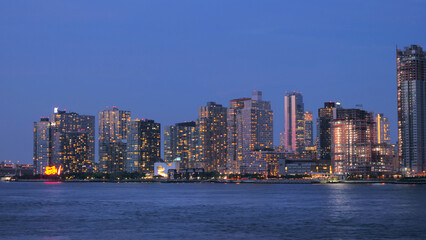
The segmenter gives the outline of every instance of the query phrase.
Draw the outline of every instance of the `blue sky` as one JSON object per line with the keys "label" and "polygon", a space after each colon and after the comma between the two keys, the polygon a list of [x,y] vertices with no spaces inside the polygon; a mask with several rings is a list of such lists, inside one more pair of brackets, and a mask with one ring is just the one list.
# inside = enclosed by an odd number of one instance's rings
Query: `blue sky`
{"label": "blue sky", "polygon": [[361,103],[366,110],[384,113],[391,121],[392,142],[396,142],[396,87],[395,48],[418,43],[426,48],[426,1],[416,0],[393,1],[389,0],[357,1],[343,0],[289,1],[255,1],[241,0],[207,1],[84,1],[0,1],[0,98],[2,105],[0,121],[0,161],[8,160],[32,163],[32,124],[42,116],[48,116],[55,106],[83,114],[95,115],[106,106],[113,106],[132,111],[133,117],[154,119],[164,125],[197,119],[198,107],[211,100],[226,105],[230,99],[249,96],[254,89],[263,90],[264,99],[272,101],[274,113],[274,132],[275,144],[279,144],[279,132],[283,131],[283,98],[286,90],[303,92],[306,110],[314,111],[314,116],[325,101],[341,101],[346,109]]}

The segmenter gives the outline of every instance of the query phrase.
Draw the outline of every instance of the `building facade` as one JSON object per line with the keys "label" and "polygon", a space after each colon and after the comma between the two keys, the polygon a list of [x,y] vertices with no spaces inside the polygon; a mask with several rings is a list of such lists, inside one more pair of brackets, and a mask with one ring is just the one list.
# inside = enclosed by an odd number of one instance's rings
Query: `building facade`
{"label": "building facade", "polygon": [[383,143],[375,143],[372,148],[371,171],[374,175],[374,173],[378,175],[383,174],[391,174],[395,172],[394,169],[395,160],[396,156],[394,149],[394,147],[389,143],[381,142]]}
{"label": "building facade", "polygon": [[319,168],[318,169],[319,172],[328,173],[332,171],[331,166],[331,154],[332,136],[331,125],[332,127],[332,122],[336,117],[336,111],[341,108],[341,104],[338,102],[333,102],[325,102],[323,108],[318,109],[317,128],[317,138],[316,142],[317,146],[317,155]]}
{"label": "building facade", "polygon": [[125,170],[128,172],[138,172],[150,174],[152,175],[154,172],[154,163],[161,160],[161,128],[160,124],[148,119],[142,120],[137,119],[135,120],[130,120],[128,124],[127,141],[127,158],[125,166]]}
{"label": "building facade", "polygon": [[286,152],[297,152],[301,153],[304,149],[305,145],[304,117],[304,108],[303,97],[301,93],[296,92],[286,93],[284,100],[284,111],[285,115],[284,130],[284,148]]}
{"label": "building facade", "polygon": [[281,158],[279,160],[279,174],[282,175],[298,175],[309,174],[316,171],[316,162],[314,159],[297,156],[298,157],[285,156],[287,157]]}
{"label": "building facade", "polygon": [[114,107],[113,108],[104,110],[99,112],[99,160],[102,172],[106,173],[110,173],[124,172],[125,170],[127,143],[127,132],[128,122],[130,121],[131,115],[130,111],[124,111]]}
{"label": "building facade", "polygon": [[200,143],[199,132],[198,127],[196,122],[192,121],[188,122],[178,123],[174,125],[165,127],[164,134],[165,141],[164,142],[164,149],[165,161],[170,163],[174,160],[179,159],[180,161],[180,166],[182,169],[191,168],[201,168],[204,166],[200,160]]}
{"label": "building facade", "polygon": [[406,47],[403,50],[397,49],[396,53],[397,67],[397,96],[398,118],[398,135],[399,157],[401,161],[401,169],[404,174],[422,174],[426,169],[426,79],[426,52],[418,45],[413,45]]}
{"label": "building facade", "polygon": [[359,109],[338,109],[336,112],[336,118],[332,121],[331,130],[332,141],[331,148],[331,153],[333,169],[334,173],[346,175],[361,175],[365,176],[371,173],[375,169],[372,169],[372,151],[376,139],[375,132],[375,122],[372,113]]}
{"label": "building facade", "polygon": [[199,114],[198,125],[200,141],[200,160],[204,166],[205,171],[217,171],[223,173],[226,171],[227,155],[227,108],[213,102],[208,102],[207,105],[199,108]]}
{"label": "building facade", "polygon": [[382,144],[380,143],[385,143],[390,144],[390,133],[389,122],[387,118],[381,113],[377,114],[376,114],[375,118],[376,122],[377,138],[377,143]]}
{"label": "building facade", "polygon": [[242,131],[241,126],[242,126],[240,114],[241,110],[244,106],[245,101],[251,101],[251,98],[242,98],[230,100],[229,107],[227,111],[227,172],[232,173],[239,173],[239,166],[242,161],[242,152],[238,143],[242,141],[240,140]]}
{"label": "building facade", "polygon": [[[47,161],[49,166],[61,167],[63,173],[72,174],[86,172],[92,172],[94,167],[95,145],[95,116],[82,115],[72,112],[61,111],[55,108],[54,113],[50,116],[49,120],[44,119],[39,123],[35,124],[35,136],[34,141],[35,151],[35,165],[39,165],[38,161],[41,159],[44,163],[43,167],[38,167],[37,174],[46,169],[44,168]],[[39,157],[46,154],[47,152],[50,160],[46,161],[45,157]],[[49,138],[49,144],[47,144],[47,138]],[[49,137],[46,136],[49,131]]]}
{"label": "building facade", "polygon": [[267,149],[265,150],[261,150],[251,151],[247,157],[246,161],[246,165],[242,169],[242,173],[255,174],[259,174],[267,176],[279,176],[279,165],[280,159],[285,159],[285,153],[275,151],[271,149]]}
{"label": "building facade", "polygon": [[173,161],[176,154],[176,130],[174,125],[170,126],[165,126],[164,129],[164,133],[163,137],[164,141],[164,161],[169,163]]}
{"label": "building facade", "polygon": [[313,127],[313,115],[311,111],[306,111],[304,114],[304,146],[307,147],[312,147],[314,146]]}
{"label": "building facade", "polygon": [[154,176],[160,176],[158,177],[168,178],[170,170],[174,170],[178,172],[179,170],[180,161],[174,161],[170,163],[162,162],[156,162],[154,165]]}
{"label": "building facade", "polygon": [[266,149],[273,149],[273,113],[270,102],[262,100],[262,91],[253,91],[252,98],[248,99],[247,98],[231,100],[227,118],[228,128],[228,165],[227,173],[239,173],[243,172],[243,168],[247,167],[248,163],[248,159],[252,151],[256,151]]}
{"label": "building facade", "polygon": [[33,164],[35,172],[33,173],[37,174],[44,174],[46,170],[46,167],[50,166],[51,162],[52,162],[51,157],[51,134],[50,123],[49,118],[44,118],[42,117],[39,122],[34,122],[33,143],[34,144],[33,149]]}

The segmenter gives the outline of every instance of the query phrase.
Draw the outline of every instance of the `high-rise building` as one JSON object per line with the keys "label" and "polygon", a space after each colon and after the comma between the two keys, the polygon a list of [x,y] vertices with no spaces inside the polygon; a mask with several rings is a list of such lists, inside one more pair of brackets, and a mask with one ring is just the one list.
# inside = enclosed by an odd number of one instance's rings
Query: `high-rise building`
{"label": "high-rise building", "polygon": [[336,117],[336,110],[342,107],[339,102],[333,102],[325,102],[323,108],[318,109],[317,128],[317,138],[316,142],[317,146],[317,157],[319,162],[319,166],[318,171],[321,172],[328,172],[332,171],[331,166],[331,155],[332,133],[331,128],[333,119],[337,118]]}
{"label": "high-rise building", "polygon": [[165,157],[165,161],[170,163],[174,160],[180,160],[180,169],[195,168],[200,168],[204,166],[200,161],[200,141],[198,128],[196,122],[192,121],[188,122],[178,123],[174,125],[165,127],[164,136],[165,140],[164,143],[165,147],[164,153]]}
{"label": "high-rise building", "polygon": [[94,158],[95,152],[95,116],[82,115],[72,112],[61,111],[55,108],[55,112],[50,116],[51,144],[51,162],[50,164],[58,167],[61,166],[63,173],[74,173],[89,172],[93,171]]}
{"label": "high-rise building", "polygon": [[231,100],[227,115],[228,133],[228,148],[227,157],[228,161],[227,166],[228,166],[227,173],[239,173],[244,172],[244,168],[250,163],[247,162],[252,151],[273,148],[273,113],[270,102],[262,100],[262,91],[253,91],[252,98],[246,98]]}
{"label": "high-rise building", "polygon": [[200,160],[203,164],[206,171],[217,171],[224,173],[226,169],[227,147],[227,108],[213,102],[208,102],[207,105],[199,108],[199,114],[198,125],[200,141]]}
{"label": "high-rise building", "polygon": [[332,121],[331,130],[332,143],[331,148],[332,163],[335,174],[355,174],[365,176],[373,171],[372,166],[372,151],[376,139],[375,132],[375,122],[372,114],[363,110],[357,109],[337,109],[336,114],[336,118]]}
{"label": "high-rise building", "polygon": [[401,161],[401,169],[403,173],[420,174],[426,171],[426,82],[426,52],[418,45],[411,45],[410,47],[406,47],[402,50],[397,49],[396,53],[397,61],[397,92],[398,124],[398,135],[399,157]]}
{"label": "high-rise building", "polygon": [[176,154],[176,135],[175,126],[173,125],[171,126],[165,126],[164,129],[164,161],[168,163],[170,163],[173,161]]}
{"label": "high-rise building", "polygon": [[131,120],[128,122],[127,143],[127,158],[125,166],[125,170],[128,172],[138,172],[147,173],[152,175],[154,172],[154,163],[161,160],[161,128],[160,123],[157,123],[152,120],[141,120],[137,119],[135,120]]}
{"label": "high-rise building", "polygon": [[373,144],[371,162],[371,173],[384,174],[390,174],[394,172],[394,164],[396,156],[395,155],[394,147],[389,143],[381,142],[383,143],[377,143]]}
{"label": "high-rise building", "polygon": [[377,114],[376,114],[375,120],[376,118],[377,139],[377,143],[379,144],[384,143],[390,144],[390,132],[388,119],[381,113]]}
{"label": "high-rise building", "polygon": [[284,111],[285,115],[284,134],[284,147],[285,151],[290,152],[295,152],[302,153],[304,149],[305,145],[304,140],[305,139],[304,132],[304,108],[303,97],[300,93],[296,92],[286,93],[286,95],[284,98]]}
{"label": "high-rise building", "polygon": [[251,101],[251,98],[242,98],[230,100],[229,107],[227,111],[227,129],[228,127],[227,136],[228,139],[227,144],[227,171],[230,173],[235,173],[240,172],[239,165],[238,163],[241,163],[242,159],[242,152],[238,143],[242,141],[240,140],[241,136],[242,128],[241,117],[239,117],[242,108],[243,110],[245,101]]}
{"label": "high-rise building", "polygon": [[125,171],[125,167],[127,146],[127,126],[130,119],[130,111],[124,111],[114,107],[111,109],[107,109],[99,112],[99,161],[101,168],[100,170],[105,173],[116,173]]}
{"label": "high-rise building", "polygon": [[33,141],[34,145],[33,150],[33,160],[34,164],[35,174],[44,174],[46,170],[46,167],[50,166],[51,162],[51,134],[49,118],[42,117],[39,122],[34,122],[34,128]]}
{"label": "high-rise building", "polygon": [[313,129],[313,115],[311,111],[306,111],[304,114],[304,143],[305,147],[310,147],[314,146]]}

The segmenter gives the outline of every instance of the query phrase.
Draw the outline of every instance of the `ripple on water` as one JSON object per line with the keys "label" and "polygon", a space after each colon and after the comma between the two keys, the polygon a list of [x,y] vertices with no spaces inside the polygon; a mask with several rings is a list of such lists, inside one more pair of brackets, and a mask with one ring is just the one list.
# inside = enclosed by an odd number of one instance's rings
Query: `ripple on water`
{"label": "ripple on water", "polygon": [[104,184],[100,183],[86,184],[62,184],[20,183],[4,184],[0,183],[2,197],[0,203],[0,239],[142,239],[186,239],[190,238],[213,239],[223,238],[246,239],[279,239],[334,238],[341,239],[370,238],[421,239],[425,234],[426,210],[423,206],[426,201],[426,187],[389,185],[384,186],[368,185],[262,185],[248,184],[242,185],[224,184]]}

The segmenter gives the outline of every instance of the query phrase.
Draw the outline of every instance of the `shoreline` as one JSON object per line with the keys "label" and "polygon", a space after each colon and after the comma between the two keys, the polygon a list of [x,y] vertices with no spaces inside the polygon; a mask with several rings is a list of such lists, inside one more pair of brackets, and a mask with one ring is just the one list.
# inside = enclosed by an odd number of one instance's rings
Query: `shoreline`
{"label": "shoreline", "polygon": [[71,180],[43,179],[17,179],[12,181],[4,181],[7,182],[23,182],[62,183],[170,183],[204,183],[227,184],[426,184],[426,180],[415,181],[393,180],[355,180],[337,181],[331,182],[316,180],[307,179],[279,180],[179,180],[157,179],[123,180],[106,180],[102,179],[84,180],[75,179]]}

